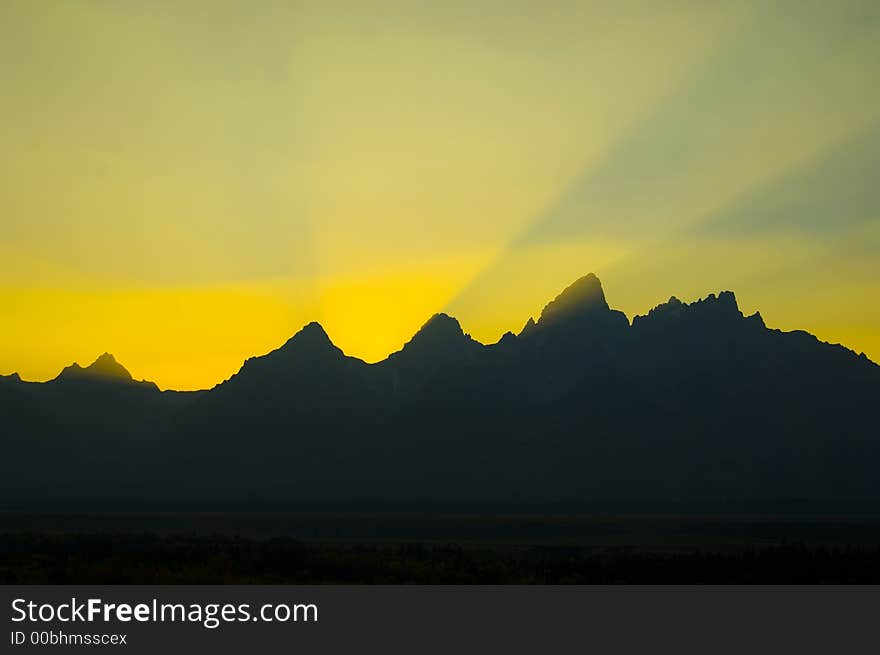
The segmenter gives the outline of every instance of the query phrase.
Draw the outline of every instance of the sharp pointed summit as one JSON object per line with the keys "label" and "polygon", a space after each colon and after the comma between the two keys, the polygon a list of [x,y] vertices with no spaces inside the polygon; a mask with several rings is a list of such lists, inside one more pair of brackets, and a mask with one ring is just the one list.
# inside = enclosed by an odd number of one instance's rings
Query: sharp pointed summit
{"label": "sharp pointed summit", "polygon": [[285,343],[284,348],[293,347],[311,349],[327,349],[325,348],[337,349],[320,323],[314,321],[307,324]]}
{"label": "sharp pointed summit", "polygon": [[239,371],[228,380],[222,383],[217,387],[228,387],[231,383],[237,385],[246,380],[252,382],[257,379],[273,379],[278,381],[300,376],[303,371],[319,369],[352,359],[345,356],[342,350],[333,344],[323,327],[318,322],[310,322],[297,332],[280,347],[264,355],[248,358]]}
{"label": "sharp pointed summit", "polygon": [[548,339],[565,341],[586,339],[596,341],[604,341],[621,337],[629,326],[629,321],[623,313],[609,307],[600,281],[595,274],[591,273],[580,278],[566,288],[553,300],[545,306],[537,322],[528,322],[519,336],[529,338],[536,338],[543,343]]}
{"label": "sharp pointed summit", "polygon": [[569,286],[544,308],[538,321],[538,325],[545,326],[573,317],[610,310],[600,281],[595,274],[591,273],[580,278]]}
{"label": "sharp pointed summit", "polygon": [[319,323],[313,321],[306,325],[277,350],[259,359],[268,359],[289,362],[310,362],[314,363],[345,359],[345,355],[341,349],[333,343],[326,331]]}
{"label": "sharp pointed summit", "polygon": [[445,357],[454,352],[466,350],[478,344],[470,336],[464,332],[458,320],[444,313],[437,313],[432,316],[404,346],[401,352],[411,355],[431,354]]}

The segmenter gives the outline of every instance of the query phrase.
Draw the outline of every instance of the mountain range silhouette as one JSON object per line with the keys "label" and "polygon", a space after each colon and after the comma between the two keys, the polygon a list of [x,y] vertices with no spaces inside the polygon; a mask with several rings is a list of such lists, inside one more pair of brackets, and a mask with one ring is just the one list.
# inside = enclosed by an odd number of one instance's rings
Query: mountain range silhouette
{"label": "mountain range silhouette", "polygon": [[0,468],[0,490],[7,506],[91,509],[113,506],[252,506],[267,502],[299,505],[385,503],[468,506],[483,503],[515,505],[617,501],[717,502],[759,500],[879,501],[880,366],[842,346],[823,343],[807,332],[768,330],[759,313],[744,317],[729,290],[688,304],[674,297],[632,321],[608,305],[599,279],[591,273],[570,285],[517,334],[507,333],[493,346],[476,342],[453,317],[437,313],[398,351],[374,365],[343,354],[317,322],[308,324],[274,352],[248,359],[236,374],[209,390],[197,392],[160,391],[153,382],[137,381],[107,352],[85,369],[74,363],[48,383],[23,382],[17,374],[0,377],[0,415],[4,455]]}

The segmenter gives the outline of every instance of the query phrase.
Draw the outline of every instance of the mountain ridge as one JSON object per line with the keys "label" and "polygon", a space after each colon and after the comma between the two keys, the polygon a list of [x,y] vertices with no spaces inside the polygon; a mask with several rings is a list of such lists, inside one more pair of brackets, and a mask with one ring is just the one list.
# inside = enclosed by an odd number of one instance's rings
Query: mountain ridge
{"label": "mountain ridge", "polygon": [[[766,327],[760,311],[746,317],[740,310],[734,292],[727,290],[708,294],[689,303],[682,301],[673,295],[668,301],[656,305],[644,314],[635,314],[630,322],[624,313],[610,308],[599,278],[592,272],[571,283],[542,309],[537,321],[530,316],[519,333],[507,332],[495,343],[481,343],[464,331],[458,320],[442,311],[432,315],[414,335],[397,351],[391,353],[384,359],[371,365],[381,364],[410,348],[417,347],[423,342],[438,339],[448,344],[457,340],[470,342],[476,346],[490,348],[517,338],[527,337],[556,323],[568,321],[578,317],[586,319],[609,312],[613,313],[619,326],[623,317],[630,329],[653,321],[665,322],[691,309],[720,318],[744,318]],[[363,361],[347,354],[334,343],[319,321],[310,321],[279,347],[265,354],[248,357],[236,373],[206,390],[218,387],[242,371],[249,362],[294,349],[323,349],[337,352],[345,357]],[[63,369],[58,375],[47,382],[54,382],[66,378],[74,378],[126,382],[158,386],[147,380],[136,381],[125,367],[114,359],[112,354],[105,352],[85,368],[75,362]],[[864,352],[858,352],[842,344],[824,341],[804,330],[781,331],[785,334],[805,332],[822,344],[839,347],[877,366]],[[0,377],[4,381],[24,381],[16,371]]]}
{"label": "mountain ridge", "polygon": [[732,292],[724,291],[687,304],[673,297],[631,321],[608,305],[598,277],[587,275],[565,289],[518,336],[510,333],[491,346],[474,341],[448,314],[434,314],[400,350],[373,365],[342,353],[319,324],[310,322],[277,349],[246,361],[234,375],[208,391],[163,393],[149,383],[133,383],[116,359],[104,354],[92,367],[71,367],[58,383],[25,383],[11,377],[0,380],[0,409],[5,457],[0,462],[0,496],[23,504],[71,502],[81,509],[97,509],[109,494],[115,502],[245,504],[266,500],[307,503],[413,500],[428,503],[578,503],[634,499],[704,501],[804,498],[841,501],[880,500],[880,418],[875,408],[880,392],[880,366],[842,346],[826,344],[806,332],[768,329],[759,313],[744,317]]}

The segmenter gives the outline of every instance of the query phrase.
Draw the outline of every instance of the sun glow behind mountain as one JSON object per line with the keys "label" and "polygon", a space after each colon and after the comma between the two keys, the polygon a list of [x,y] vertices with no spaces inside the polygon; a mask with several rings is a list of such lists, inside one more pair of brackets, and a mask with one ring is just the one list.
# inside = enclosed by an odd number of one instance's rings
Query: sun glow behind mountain
{"label": "sun glow behind mountain", "polygon": [[47,379],[74,360],[86,362],[110,350],[138,377],[180,389],[208,387],[236,371],[245,357],[275,348],[306,322],[318,319],[344,351],[373,362],[398,349],[434,311],[452,312],[475,338],[488,342],[522,326],[560,288],[590,269],[604,280],[611,303],[631,315],[644,312],[671,292],[690,299],[723,288],[735,289],[746,313],[759,306],[770,326],[805,329],[880,359],[880,302],[880,238],[880,93],[874,79],[880,63],[880,10],[875,3],[562,2],[544,6],[531,2],[158,2],[11,2],[0,8],[0,75],[5,119],[0,126],[0,373],[19,372],[27,379]]}

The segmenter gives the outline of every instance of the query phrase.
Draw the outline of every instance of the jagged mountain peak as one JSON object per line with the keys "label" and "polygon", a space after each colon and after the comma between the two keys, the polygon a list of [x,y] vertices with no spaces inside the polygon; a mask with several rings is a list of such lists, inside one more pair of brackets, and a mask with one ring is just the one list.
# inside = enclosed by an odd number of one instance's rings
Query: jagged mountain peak
{"label": "jagged mountain peak", "polygon": [[[682,319],[696,320],[701,323],[718,324],[733,324],[745,318],[739,308],[735,294],[731,291],[722,291],[718,294],[712,293],[691,303],[686,303],[673,296],[669,300],[654,307],[645,315],[633,317],[633,326],[666,325]],[[757,326],[765,327],[763,319],[759,313],[755,313],[745,319]]]}
{"label": "jagged mountain peak", "polygon": [[725,291],[721,291],[717,296],[714,294],[710,294],[703,302],[714,304],[718,307],[722,307],[726,310],[732,310],[736,312],[739,312],[738,304],[734,292],[727,290]]}
{"label": "jagged mountain peak", "polygon": [[600,312],[608,311],[609,307],[600,281],[595,274],[591,273],[580,278],[566,288],[544,308],[537,323],[538,326],[546,326],[573,317]]}
{"label": "jagged mountain peak", "polygon": [[735,294],[731,291],[722,291],[717,294],[711,293],[706,297],[689,304],[682,304],[682,307],[687,309],[691,314],[705,318],[710,318],[714,320],[741,319],[743,315],[739,308]]}

